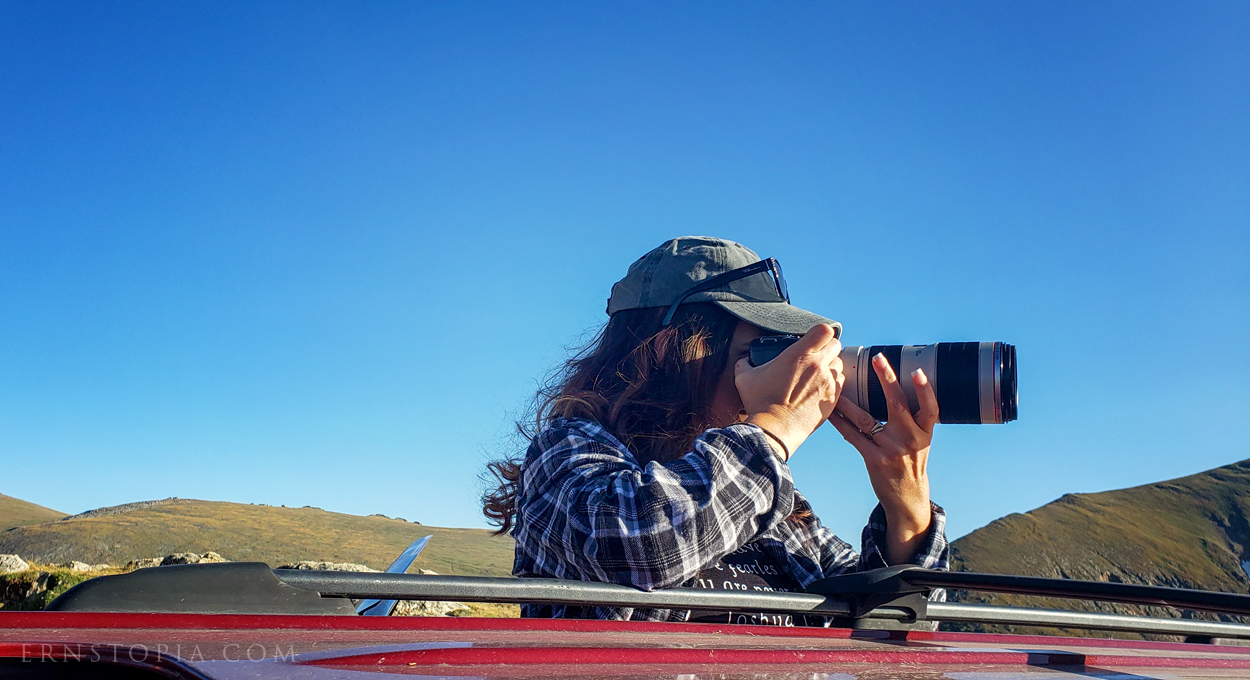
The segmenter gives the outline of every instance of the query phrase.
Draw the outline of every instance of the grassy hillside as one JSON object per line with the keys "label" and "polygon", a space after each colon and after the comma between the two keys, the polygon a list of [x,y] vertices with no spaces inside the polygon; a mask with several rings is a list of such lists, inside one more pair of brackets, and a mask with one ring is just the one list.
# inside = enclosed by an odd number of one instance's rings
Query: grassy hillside
{"label": "grassy hillside", "polygon": [[0,494],[0,532],[13,527],[25,526],[53,521],[65,517],[63,513],[15,498]]}
{"label": "grassy hillside", "polygon": [[288,508],[181,499],[168,500],[101,509],[57,521],[0,532],[0,553],[15,553],[28,560],[54,564],[75,560],[90,564],[105,563],[121,565],[132,559],[162,556],[178,552],[217,552],[229,560],[266,562],[273,566],[306,559],[360,563],[383,570],[415,539],[431,533],[434,537],[412,567],[432,570],[443,574],[508,575],[512,569],[513,545],[511,538],[491,536],[487,530],[437,528],[380,516],[363,517],[329,512],[315,508]]}
{"label": "grassy hillside", "polygon": [[[1092,494],[1070,494],[1031,512],[1006,516],[952,543],[955,570],[1148,584],[1239,593],[1250,592],[1250,580],[1240,564],[1250,556],[1250,460],[1187,477],[1133,488]],[[961,600],[1010,605],[1043,606],[1170,616],[1178,614],[1165,608],[1107,605],[1006,595],[956,594]]]}

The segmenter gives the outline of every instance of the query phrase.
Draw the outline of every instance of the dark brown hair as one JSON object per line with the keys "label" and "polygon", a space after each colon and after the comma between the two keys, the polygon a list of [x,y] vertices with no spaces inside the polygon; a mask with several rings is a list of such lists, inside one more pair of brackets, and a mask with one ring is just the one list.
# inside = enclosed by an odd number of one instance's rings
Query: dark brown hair
{"label": "dark brown hair", "polygon": [[[698,436],[712,426],[711,399],[728,364],[729,346],[739,320],[712,303],[683,304],[670,326],[660,327],[666,308],[654,308],[617,311],[589,344],[574,354],[537,394],[533,424],[518,424],[522,435],[531,442],[541,429],[557,418],[584,419],[597,422],[620,440],[643,466],[652,461],[667,462],[686,454]],[[497,485],[483,495],[483,511],[489,521],[499,526],[498,534],[507,533],[513,526],[517,486],[521,471],[521,458],[513,457],[487,463],[488,483]]]}

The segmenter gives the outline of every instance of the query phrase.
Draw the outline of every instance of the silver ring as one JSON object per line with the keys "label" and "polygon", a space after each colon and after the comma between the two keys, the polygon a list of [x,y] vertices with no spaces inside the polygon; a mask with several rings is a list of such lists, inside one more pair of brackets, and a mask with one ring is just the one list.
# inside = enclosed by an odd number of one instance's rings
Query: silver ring
{"label": "silver ring", "polygon": [[881,421],[876,421],[872,429],[864,434],[870,439],[885,429],[885,425]]}

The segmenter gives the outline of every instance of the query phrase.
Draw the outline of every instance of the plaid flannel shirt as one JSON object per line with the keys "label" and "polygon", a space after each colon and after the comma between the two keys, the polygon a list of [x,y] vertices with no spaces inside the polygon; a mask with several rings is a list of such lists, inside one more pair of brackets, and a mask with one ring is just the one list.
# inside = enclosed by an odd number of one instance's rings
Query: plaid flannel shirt
{"label": "plaid flannel shirt", "polygon": [[[827,576],[887,566],[884,556],[886,518],[880,504],[874,509],[862,534],[862,550],[859,554],[812,516],[801,520],[789,520],[793,511],[811,508],[795,487],[788,465],[775,453],[760,428],[746,423],[707,431],[696,440],[690,453],[669,463],[641,465],[618,439],[593,421],[557,419],[533,440],[523,463],[516,504],[514,575],[522,577],[545,577],[620,584],[648,590],[690,585],[698,573],[753,539],[803,587]],[[610,607],[523,606],[523,616],[648,620],[685,620],[687,611]],[[944,531],[945,513],[934,504],[932,529],[910,562],[927,568],[948,569],[949,551]]]}

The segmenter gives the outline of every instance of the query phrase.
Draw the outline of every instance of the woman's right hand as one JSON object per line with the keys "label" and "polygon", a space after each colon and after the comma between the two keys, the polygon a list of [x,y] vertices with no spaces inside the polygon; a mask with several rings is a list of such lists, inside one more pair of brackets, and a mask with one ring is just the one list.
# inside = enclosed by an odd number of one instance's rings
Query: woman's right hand
{"label": "woman's right hand", "polygon": [[747,415],[746,422],[757,425],[781,439],[790,455],[832,414],[840,395],[844,379],[840,356],[841,346],[831,325],[822,324],[816,326],[772,360],[759,367],[751,367],[747,358],[740,359],[735,366],[735,383]]}

